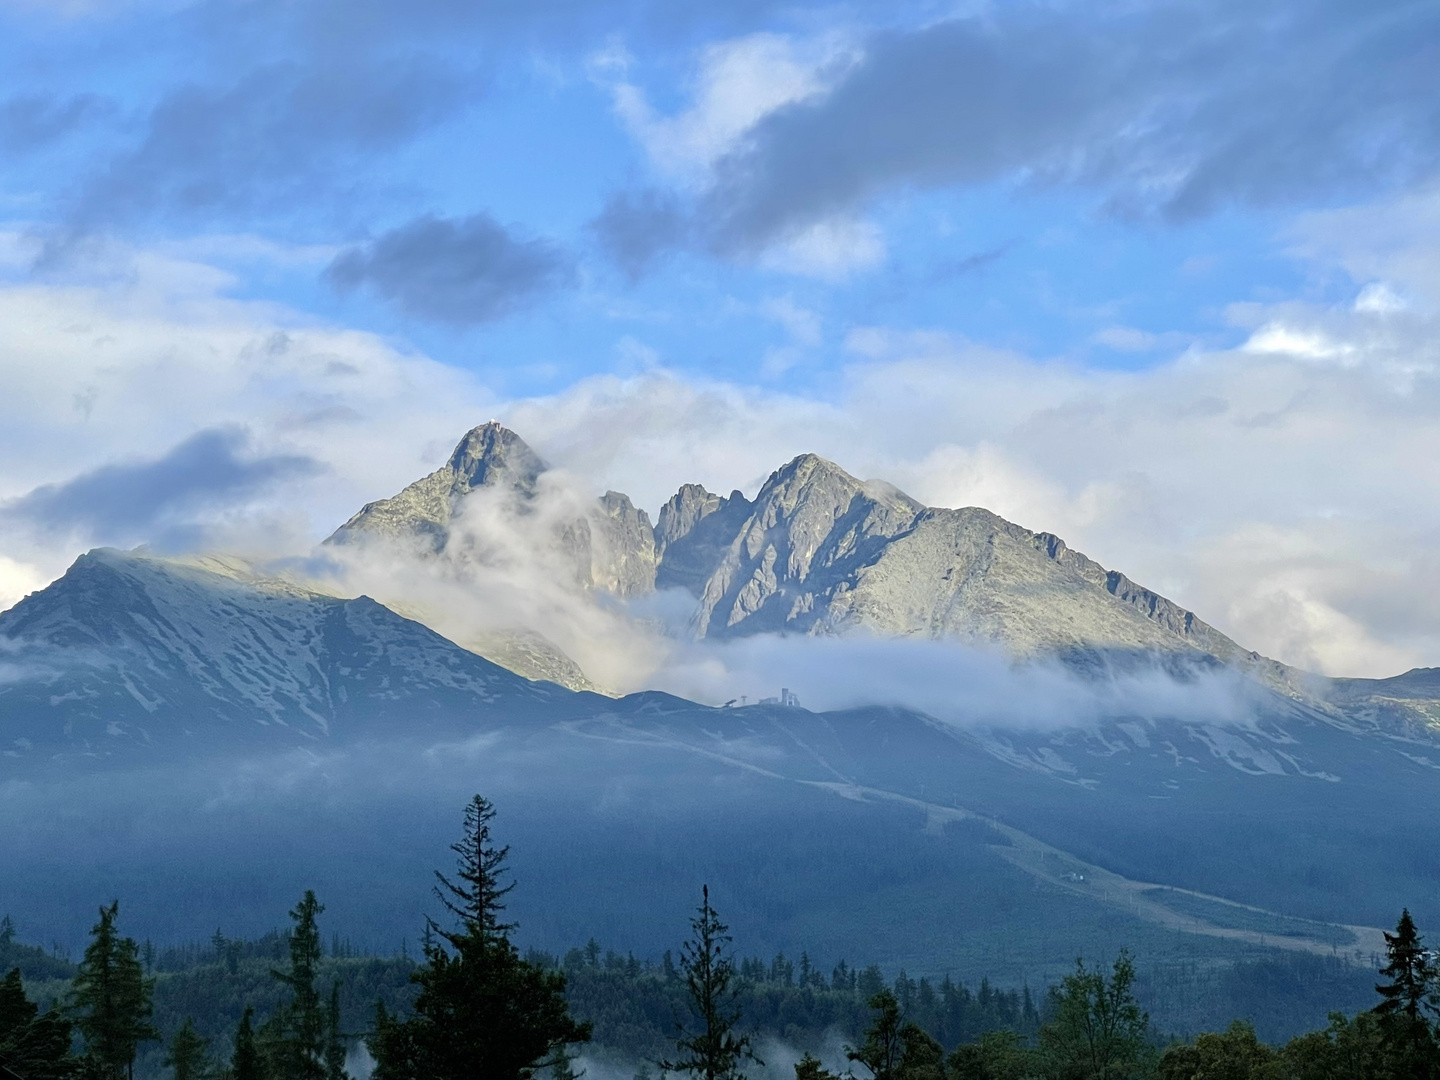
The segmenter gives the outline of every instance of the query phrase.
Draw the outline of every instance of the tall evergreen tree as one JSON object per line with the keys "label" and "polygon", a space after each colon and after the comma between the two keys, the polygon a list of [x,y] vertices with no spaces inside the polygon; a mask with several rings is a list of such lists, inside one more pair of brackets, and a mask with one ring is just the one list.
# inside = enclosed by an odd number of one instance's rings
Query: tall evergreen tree
{"label": "tall evergreen tree", "polygon": [[0,1064],[28,1080],[62,1080],[73,1075],[77,1063],[70,1053],[72,1025],[61,1013],[53,1008],[42,1014],[26,995],[19,969],[12,969],[0,984]]}
{"label": "tall evergreen tree", "polygon": [[173,1070],[173,1080],[206,1080],[211,1074],[211,1064],[208,1058],[208,1042],[197,1032],[191,1019],[187,1016],[169,1044],[164,1064]]}
{"label": "tall evergreen tree", "polygon": [[290,965],[287,972],[272,970],[271,975],[289,989],[290,997],[276,1017],[273,1053],[277,1069],[286,1080],[325,1080],[325,1011],[315,984],[321,949],[317,918],[324,909],[312,890],[307,890],[299,903],[290,913],[294,925],[288,939]]}
{"label": "tall evergreen tree", "polygon": [[739,1068],[746,1059],[761,1064],[751,1049],[749,1036],[735,1034],[735,1026],[740,1018],[733,960],[728,951],[731,940],[728,929],[708,902],[708,886],[702,886],[702,905],[691,922],[692,936],[683,946],[680,963],[696,1025],[694,1031],[677,1022],[677,1059],[659,1063],[662,1070],[690,1073],[705,1080],[745,1080]]}
{"label": "tall evergreen tree", "polygon": [[1385,1052],[1395,1077],[1405,1080],[1426,1080],[1437,1075],[1437,1048],[1435,1036],[1426,1015],[1433,1007],[1437,974],[1435,966],[1418,933],[1409,911],[1404,909],[1394,934],[1384,933],[1388,964],[1379,972],[1390,981],[1375,986],[1382,1000],[1373,1010],[1380,1020],[1380,1031]]}
{"label": "tall evergreen tree", "polygon": [[231,1060],[229,1080],[264,1080],[262,1061],[256,1041],[253,1023],[253,1007],[246,1006],[236,1032]]}
{"label": "tall evergreen tree", "polygon": [[458,924],[449,930],[429,921],[424,963],[411,978],[420,986],[410,1019],[396,1020],[379,1008],[375,1031],[367,1042],[377,1064],[372,1080],[461,1080],[481,1076],[489,1080],[529,1080],[537,1069],[552,1065],[567,1044],[589,1040],[590,1024],[577,1024],[570,1016],[564,995],[565,975],[545,970],[523,960],[507,936],[513,926],[499,922],[503,896],[514,886],[503,883],[507,848],[494,846],[489,828],[495,812],[490,802],[477,795],[466,808],[463,839],[452,847],[458,858],[455,880],[438,873],[437,895]]}
{"label": "tall evergreen tree", "polygon": [[100,909],[100,921],[91,929],[92,938],[72,983],[71,1004],[77,1016],[76,1025],[84,1039],[87,1059],[96,1075],[111,1080],[133,1077],[133,1065],[139,1043],[160,1038],[151,1022],[153,981],[144,976],[135,941],[117,934],[118,901]]}

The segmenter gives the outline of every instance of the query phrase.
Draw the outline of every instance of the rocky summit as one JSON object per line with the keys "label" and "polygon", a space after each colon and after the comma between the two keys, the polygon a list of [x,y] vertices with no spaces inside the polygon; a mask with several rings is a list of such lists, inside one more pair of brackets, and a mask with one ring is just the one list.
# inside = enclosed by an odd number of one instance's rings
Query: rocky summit
{"label": "rocky summit", "polygon": [[[1169,664],[1222,664],[1243,670],[1270,689],[1322,711],[1402,733],[1440,725],[1440,693],[1420,671],[1390,680],[1323,679],[1244,648],[1178,604],[1077,552],[1052,533],[1031,531],[980,507],[928,508],[887,482],[858,479],[825,458],[805,453],[773,472],[752,501],[737,489],[727,497],[687,483],[661,508],[655,523],[625,495],[611,490],[557,528],[556,541],[575,561],[575,579],[582,587],[633,598],[657,590],[679,590],[692,598],[691,631],[700,638],[724,639],[769,632],[839,635],[855,631],[1000,647],[1018,657],[1054,655],[1079,668],[1105,669],[1141,659]],[[331,543],[418,541],[424,551],[442,552],[449,541],[449,527],[472,490],[497,488],[523,506],[542,498],[543,463],[520,436],[493,421],[467,432],[446,465],[391,498],[368,504],[332,536]],[[492,655],[524,654],[498,639]]]}
{"label": "rocky summit", "polygon": [[[861,481],[826,459],[806,453],[773,472],[752,502],[738,490],[724,497],[687,483],[662,507],[655,524],[623,494],[607,491],[583,516],[563,522],[557,540],[574,550],[581,584],[629,597],[660,589],[682,589],[694,598],[693,629],[699,637],[722,638],[764,632],[838,634],[853,630],[1004,646],[1015,654],[1147,651],[1190,653],[1264,668],[1271,681],[1285,681],[1290,673],[1250,653],[1175,603],[1072,550],[1055,535],[1030,531],[981,508],[931,509],[883,481]],[[468,494],[482,487],[502,488],[523,505],[540,497],[537,484],[546,467],[518,435],[492,421],[467,433],[446,465],[390,498],[368,504],[330,538],[332,543],[418,538],[432,552],[446,549],[451,524]]]}

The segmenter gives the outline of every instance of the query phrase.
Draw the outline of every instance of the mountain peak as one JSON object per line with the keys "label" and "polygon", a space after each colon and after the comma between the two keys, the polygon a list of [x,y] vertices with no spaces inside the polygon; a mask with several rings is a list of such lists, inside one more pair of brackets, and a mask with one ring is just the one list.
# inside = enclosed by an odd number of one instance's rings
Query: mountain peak
{"label": "mountain peak", "polygon": [[476,488],[507,488],[527,498],[533,495],[538,478],[548,467],[521,437],[494,419],[468,431],[461,439],[444,466],[389,498],[368,503],[328,539],[327,543],[346,543],[363,534],[376,534],[394,538],[418,538],[436,551],[443,549],[448,538],[449,523],[458,501]]}
{"label": "mountain peak", "polygon": [[508,486],[528,494],[533,493],[536,480],[548,467],[520,436],[497,421],[493,420],[470,430],[458,443],[446,466],[466,490],[487,486]]}

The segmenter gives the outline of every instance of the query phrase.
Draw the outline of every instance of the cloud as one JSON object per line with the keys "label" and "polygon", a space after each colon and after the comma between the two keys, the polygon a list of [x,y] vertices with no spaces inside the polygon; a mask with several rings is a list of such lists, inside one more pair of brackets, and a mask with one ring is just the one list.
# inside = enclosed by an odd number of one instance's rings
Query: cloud
{"label": "cloud", "polygon": [[666,253],[687,244],[693,228],[687,210],[673,194],[655,189],[617,192],[608,198],[602,211],[591,223],[590,227],[603,252],[633,281],[637,280]]}
{"label": "cloud", "polygon": [[280,481],[316,471],[318,465],[308,457],[275,455],[250,458],[243,456],[250,438],[242,429],[203,430],[180,443],[158,459],[136,463],[106,465],[59,484],[45,485],[0,506],[0,518],[22,521],[44,533],[81,536],[92,542],[122,543],[153,539],[155,531],[199,510],[221,506],[255,494]]}
{"label": "cloud", "polygon": [[[499,401],[474,376],[390,345],[375,336],[317,323],[276,305],[226,298],[233,279],[202,263],[144,250],[116,249],[106,257],[116,268],[95,281],[0,283],[0,355],[6,356],[0,405],[0,501],[19,499],[39,486],[64,486],[69,479],[122,462],[158,461],[198,431],[244,429],[251,439],[239,462],[303,457],[322,469],[255,492],[242,506],[205,512],[206,542],[241,555],[260,557],[304,551],[367,501],[389,496],[445,458],[461,432],[496,413]],[[84,544],[36,537],[17,525],[0,538],[0,552],[48,579],[60,574]]]}
{"label": "cloud", "polygon": [[81,128],[88,123],[113,111],[113,104],[96,94],[82,93],[63,98],[50,95],[28,93],[13,96],[0,103],[0,148],[13,153],[29,151],[59,140]]}
{"label": "cloud", "polygon": [[451,114],[479,92],[475,77],[434,56],[375,51],[351,56],[315,55],[258,62],[228,83],[186,83],[170,87],[150,111],[140,142],[115,154],[84,181],[69,212],[67,228],[52,239],[49,259],[61,260],[76,236],[111,225],[129,225],[157,217],[196,220],[295,214],[301,207],[312,217],[317,204],[332,219],[336,186],[354,192],[354,171],[343,166],[396,148]]}
{"label": "cloud", "polygon": [[863,60],[846,69],[829,90],[796,97],[764,114],[713,165],[712,182],[697,215],[713,227],[717,249],[746,257],[818,223],[855,214],[890,191],[1005,181],[1076,184],[1096,190],[1113,211],[1193,218],[1236,203],[1262,206],[1381,192],[1425,178],[1440,164],[1440,104],[1429,90],[1440,20],[1433,8],[1405,4],[1292,6],[1230,3],[1205,8],[1161,3],[1100,9],[1015,6],[908,30],[878,32],[863,43]]}
{"label": "cloud", "polygon": [[411,316],[464,326],[498,320],[530,301],[570,284],[574,270],[568,255],[548,240],[519,240],[486,214],[454,220],[425,215],[386,233],[369,244],[341,252],[326,271],[327,278],[341,291],[367,287]]}
{"label": "cloud", "polygon": [[676,647],[651,680],[657,687],[702,702],[718,704],[745,694],[752,703],[789,688],[806,708],[825,711],[876,705],[902,705],[951,724],[967,726],[982,724],[1009,728],[1067,726],[1123,717],[1163,718],[1202,722],[1250,723],[1261,703],[1256,686],[1230,670],[1195,671],[1182,678],[1155,665],[1084,678],[1051,660],[1016,664],[1003,653],[942,642],[867,637],[823,638],[766,634],[723,644],[701,643]]}
{"label": "cloud", "polygon": [[872,268],[884,260],[886,252],[885,241],[878,227],[871,223],[841,216],[816,222],[790,235],[778,239],[764,254],[760,261],[763,267],[829,281],[841,281],[854,272]]}
{"label": "cloud", "polygon": [[[1072,546],[1183,604],[1245,645],[1282,660],[1336,674],[1385,675],[1440,659],[1440,621],[1428,600],[1440,585],[1440,481],[1430,463],[1440,458],[1440,327],[1415,286],[1396,284],[1418,299],[1403,308],[1356,303],[1369,279],[1329,304],[1290,302],[1235,305],[1228,316],[1253,347],[1161,353],[1143,370],[1094,370],[981,346],[949,335],[874,327],[851,330],[845,366],[808,392],[772,390],[669,369],[664,355],[631,377],[596,375],[547,396],[503,400],[469,374],[399,350],[372,336],[314,324],[276,306],[224,299],[227,279],[202,264],[135,251],[129,276],[100,285],[0,285],[0,350],[7,358],[0,408],[0,497],[12,498],[124,460],[159,460],[197,431],[243,424],[253,440],[243,461],[298,455],[326,469],[257,492],[214,524],[208,541],[236,553],[302,553],[367,501],[389,496],[441,464],[465,429],[497,416],[570,475],[577,500],[620,489],[652,514],[684,482],[753,493],[773,468],[802,452],[822,453],[862,478],[884,478],[932,506],[982,505],[1030,529],[1054,531]],[[4,537],[0,553],[41,578],[59,573],[78,549]],[[558,627],[567,608],[544,587],[533,594],[534,610]],[[1413,251],[1386,246],[1396,265],[1423,264],[1430,240],[1420,232]],[[603,642],[611,623],[575,623]],[[1356,234],[1345,256],[1369,266]]]}
{"label": "cloud", "polygon": [[638,87],[622,78],[628,65],[608,54],[599,67],[602,80],[607,72],[618,70],[623,75],[611,87],[617,113],[662,171],[681,178],[702,179],[708,167],[735,148],[761,119],[785,106],[812,99],[823,93],[859,57],[843,38],[830,33],[807,43],[776,33],[756,33],[706,46],[698,54],[690,107],[668,118],[656,113]]}

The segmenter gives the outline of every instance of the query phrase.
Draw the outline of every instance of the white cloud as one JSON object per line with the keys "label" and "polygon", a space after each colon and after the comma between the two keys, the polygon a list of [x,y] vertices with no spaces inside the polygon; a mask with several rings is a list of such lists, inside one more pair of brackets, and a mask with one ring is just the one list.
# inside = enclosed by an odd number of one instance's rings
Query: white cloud
{"label": "white cloud", "polygon": [[[253,454],[307,454],[327,470],[229,509],[211,524],[214,542],[243,548],[304,550],[368,500],[389,495],[439,464],[468,426],[497,415],[569,473],[578,492],[625,491],[651,513],[685,481],[753,493],[773,468],[801,452],[820,452],[863,478],[885,478],[932,505],[983,505],[1030,528],[1052,531],[1083,552],[1182,603],[1250,648],[1334,673],[1383,675],[1440,660],[1440,616],[1430,602],[1440,583],[1440,446],[1440,325],[1422,309],[1378,312],[1292,303],[1238,307],[1233,317],[1252,330],[1249,348],[1183,356],[1139,371],[1090,370],[1070,363],[1045,363],[938,334],[859,329],[849,335],[850,364],[814,394],[802,395],[677,374],[649,354],[628,376],[593,376],[547,398],[502,402],[466,375],[368,336],[318,324],[276,307],[224,299],[224,277],[201,267],[146,256],[120,284],[0,287],[0,499],[121,459],[158,456],[201,428],[236,422],[251,431]],[[63,569],[76,550],[37,550],[0,536],[0,592],[11,597]],[[802,339],[814,328],[798,306],[770,311]]]}
{"label": "white cloud", "polygon": [[[107,272],[103,281],[58,286],[27,283],[0,288],[0,355],[6,356],[0,388],[0,501],[21,495],[41,484],[59,482],[117,460],[156,458],[198,430],[234,424],[251,431],[257,452],[310,456],[324,471],[300,487],[287,487],[283,504],[253,506],[214,521],[216,540],[242,547],[292,546],[329,531],[364,501],[391,494],[445,456],[460,432],[494,412],[495,400],[468,375],[424,358],[402,353],[373,336],[315,323],[272,305],[229,300],[220,295],[230,278],[206,266],[142,252],[129,260],[124,276]],[[77,552],[30,548],[14,537],[0,539],[5,554],[50,577],[59,572]]]}
{"label": "white cloud", "polygon": [[1358,284],[1383,283],[1386,289],[1419,298],[1432,313],[1440,306],[1440,187],[1379,203],[1301,214],[1288,231],[1294,253],[1307,259],[1340,266]]}
{"label": "white cloud", "polygon": [[881,229],[872,222],[848,217],[822,220],[794,235],[782,239],[761,254],[760,265],[767,269],[829,281],[841,281],[855,272],[873,268],[883,262],[888,250]]}
{"label": "white cloud", "polygon": [[759,33],[707,45],[698,55],[689,106],[669,117],[656,112],[641,89],[627,80],[629,57],[613,47],[592,60],[592,71],[611,86],[615,107],[623,122],[661,171],[681,179],[702,180],[713,163],[735,148],[755,125],[778,108],[822,95],[848,66],[859,60],[856,51],[842,38],[831,34],[808,43],[780,34]]}
{"label": "white cloud", "polygon": [[26,595],[43,587],[48,583],[52,575],[47,575],[35,566],[20,562],[4,555],[0,555],[0,610],[7,609]]}

